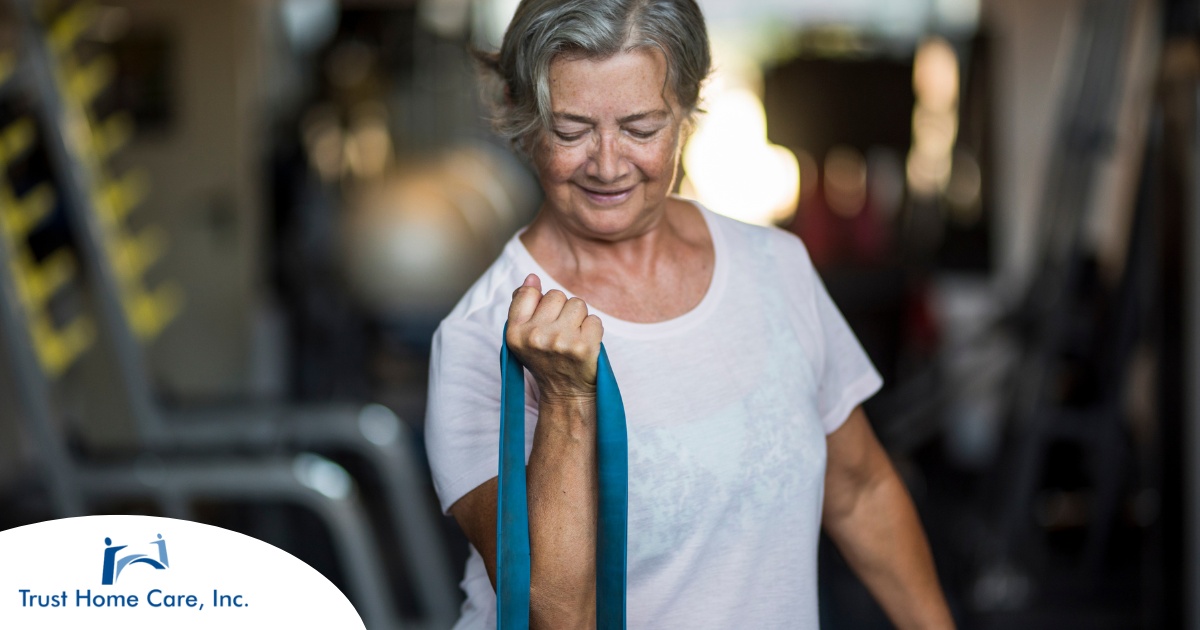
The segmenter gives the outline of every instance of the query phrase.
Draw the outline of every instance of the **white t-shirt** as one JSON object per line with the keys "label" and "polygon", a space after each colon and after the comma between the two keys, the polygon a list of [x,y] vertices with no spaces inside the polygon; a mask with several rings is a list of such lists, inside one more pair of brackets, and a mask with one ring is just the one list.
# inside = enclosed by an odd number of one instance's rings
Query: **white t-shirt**
{"label": "white t-shirt", "polygon": [[[632,323],[590,309],[603,321],[605,345],[623,398],[628,424],[629,470],[627,616],[629,628],[818,628],[817,558],[826,456],[826,435],[841,426],[853,408],[874,393],[883,383],[823,287],[799,238],[782,230],[747,225],[702,209],[716,251],[713,279],[701,303],[683,316],[657,323]],[[443,510],[497,474],[500,401],[500,344],[512,294],[530,272],[540,276],[544,290],[556,288],[572,295],[540,267],[516,235],[442,323],[433,337],[426,432],[433,479]],[[472,547],[462,586],[467,596],[457,628],[474,630],[495,628],[495,595],[478,552]],[[526,373],[526,458],[530,450],[537,418],[537,390]]]}

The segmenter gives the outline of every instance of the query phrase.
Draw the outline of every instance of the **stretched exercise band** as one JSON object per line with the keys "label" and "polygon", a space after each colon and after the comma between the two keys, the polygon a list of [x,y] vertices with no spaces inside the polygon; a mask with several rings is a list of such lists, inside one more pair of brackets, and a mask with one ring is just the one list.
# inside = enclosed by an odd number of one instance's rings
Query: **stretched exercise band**
{"label": "stretched exercise band", "polygon": [[[497,538],[498,544],[496,573],[498,630],[526,630],[529,624],[530,548],[525,466],[525,406],[523,367],[504,343],[500,356],[502,377]],[[624,630],[626,623],[626,575],[628,488],[628,459],[626,421],[623,403],[605,348],[601,343],[597,369],[597,462],[599,478],[598,527],[596,557],[597,628],[601,630]],[[507,322],[503,334],[507,340]]]}

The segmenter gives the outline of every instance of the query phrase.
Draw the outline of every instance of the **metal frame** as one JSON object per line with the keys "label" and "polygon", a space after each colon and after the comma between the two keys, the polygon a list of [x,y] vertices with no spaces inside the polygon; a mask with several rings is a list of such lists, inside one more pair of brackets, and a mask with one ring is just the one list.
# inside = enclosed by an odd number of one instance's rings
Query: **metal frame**
{"label": "metal frame", "polygon": [[1093,427],[1111,420],[1108,414],[1090,414],[1084,427],[1049,402],[1046,382],[1063,338],[1071,325],[1071,312],[1066,303],[1080,267],[1084,210],[1089,206],[1099,157],[1113,129],[1113,113],[1121,77],[1119,60],[1124,48],[1129,10],[1127,0],[1098,0],[1084,4],[1071,67],[1077,70],[1061,104],[1056,125],[1061,135],[1052,155],[1041,206],[1044,212],[1041,269],[1026,297],[1024,307],[1034,326],[1016,373],[1013,411],[1019,436],[1014,467],[1015,478],[1005,494],[996,552],[1001,562],[1009,560],[1025,539],[1030,506],[1033,502],[1048,443],[1057,435],[1070,434],[1084,438]]}
{"label": "metal frame", "polygon": [[1198,85],[1192,105],[1192,133],[1190,151],[1192,175],[1186,201],[1191,211],[1185,213],[1185,228],[1184,245],[1186,265],[1183,273],[1185,317],[1184,325],[1186,344],[1184,360],[1183,389],[1186,393],[1184,423],[1185,506],[1184,539],[1186,559],[1184,576],[1185,622],[1190,628],[1200,629],[1200,182],[1200,87]]}
{"label": "metal frame", "polygon": [[[41,368],[26,326],[24,312],[10,271],[11,252],[6,238],[0,235],[0,327],[16,387],[22,428],[32,441],[57,516],[64,517],[83,515],[90,504],[122,498],[151,498],[161,505],[168,516],[188,519],[190,501],[202,498],[230,500],[284,500],[299,504],[317,515],[332,532],[339,558],[345,567],[353,601],[368,628],[398,628],[391,614],[385,589],[386,577],[369,525],[349,475],[337,465],[312,454],[254,459],[215,458],[210,456],[194,463],[136,460],[94,467],[74,460],[55,427],[51,385]],[[337,479],[341,492],[322,491],[322,484],[313,482],[321,476]],[[7,413],[1,420],[13,417]]]}

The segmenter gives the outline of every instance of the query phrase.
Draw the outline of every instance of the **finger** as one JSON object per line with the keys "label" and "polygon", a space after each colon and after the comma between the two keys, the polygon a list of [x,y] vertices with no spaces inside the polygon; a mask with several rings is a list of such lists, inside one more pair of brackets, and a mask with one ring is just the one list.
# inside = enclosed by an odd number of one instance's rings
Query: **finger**
{"label": "finger", "polygon": [[523,286],[531,286],[537,289],[540,294],[542,290],[540,278],[535,274],[532,273],[527,276],[522,285]]}
{"label": "finger", "polygon": [[585,319],[588,315],[588,308],[585,302],[576,296],[566,301],[558,317],[558,322],[576,329],[580,327]]}
{"label": "finger", "polygon": [[542,297],[530,319],[534,323],[547,324],[555,321],[561,312],[563,307],[567,301],[567,297],[563,292],[556,289],[551,289],[545,293]]}
{"label": "finger", "polygon": [[587,316],[581,326],[582,340],[587,348],[587,353],[582,357],[588,368],[587,377],[589,382],[596,383],[598,363],[603,332],[602,322],[595,314]]}
{"label": "finger", "polygon": [[599,352],[599,346],[603,336],[603,324],[599,317],[593,314],[589,314],[585,318],[581,325],[581,331],[584,339],[595,349],[597,356]]}

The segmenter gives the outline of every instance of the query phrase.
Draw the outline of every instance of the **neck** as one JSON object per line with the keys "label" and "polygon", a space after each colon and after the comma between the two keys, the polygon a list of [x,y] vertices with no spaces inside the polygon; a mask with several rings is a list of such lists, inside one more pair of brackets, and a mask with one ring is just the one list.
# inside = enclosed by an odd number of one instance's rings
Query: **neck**
{"label": "neck", "polygon": [[679,231],[667,209],[673,200],[669,199],[664,202],[664,209],[642,224],[635,224],[623,233],[609,237],[599,237],[580,233],[565,222],[554,211],[543,206],[534,220],[521,238],[526,247],[553,276],[564,282],[594,277],[632,274],[644,277],[654,271],[656,261],[671,250],[671,244],[679,238]]}

